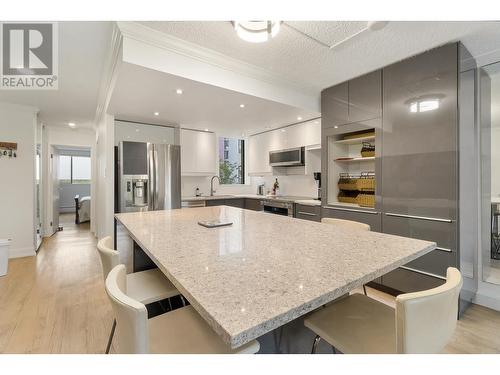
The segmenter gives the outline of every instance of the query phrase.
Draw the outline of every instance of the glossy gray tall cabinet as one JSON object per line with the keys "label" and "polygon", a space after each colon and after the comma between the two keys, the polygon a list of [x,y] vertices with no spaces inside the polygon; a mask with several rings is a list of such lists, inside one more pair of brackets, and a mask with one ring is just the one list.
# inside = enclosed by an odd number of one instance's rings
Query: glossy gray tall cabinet
{"label": "glossy gray tall cabinet", "polygon": [[[476,177],[472,169],[474,154],[471,143],[460,139],[461,134],[473,138],[475,126],[475,92],[473,60],[460,43],[452,43],[390,65],[372,74],[380,75],[381,108],[380,125],[372,122],[370,127],[376,130],[376,208],[362,217],[361,212],[351,213],[347,219],[367,222],[368,218],[380,221],[371,223],[374,229],[386,233],[433,241],[437,243],[436,250],[374,281],[384,287],[403,292],[409,292],[431,288],[444,283],[447,267],[452,266],[460,268],[465,276],[464,265],[460,263],[460,242],[467,243],[463,250],[473,255],[475,238],[474,203],[477,196],[474,183],[463,183]],[[345,83],[322,91],[322,113],[323,173],[328,173],[331,161],[328,157],[328,137],[337,132],[355,131],[364,128],[368,124],[354,120],[343,126],[338,121],[345,117],[340,99],[330,110],[323,107],[329,105],[328,98],[334,93],[339,93]],[[339,217],[336,208],[329,207],[327,191],[322,196],[323,215]],[[461,218],[460,209],[468,209],[468,213]],[[366,92],[374,93],[373,81]],[[460,173],[460,163],[468,168]],[[464,60],[469,60],[469,67],[465,67]],[[375,95],[371,103],[378,103]],[[472,279],[477,279],[476,275],[468,275]]]}
{"label": "glossy gray tall cabinet", "polygon": [[439,246],[436,250],[383,277],[383,285],[406,292],[441,285],[448,266],[458,266],[458,85],[458,44],[451,44],[427,52],[384,68],[383,73],[383,92],[382,189],[383,205],[382,222],[383,232],[433,241]]}

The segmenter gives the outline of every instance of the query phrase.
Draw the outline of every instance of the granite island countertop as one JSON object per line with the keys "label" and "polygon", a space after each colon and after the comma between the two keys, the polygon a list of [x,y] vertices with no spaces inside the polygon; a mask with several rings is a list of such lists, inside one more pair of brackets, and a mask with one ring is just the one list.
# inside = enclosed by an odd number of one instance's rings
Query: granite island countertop
{"label": "granite island countertop", "polygon": [[[135,241],[158,266],[214,330],[231,347],[236,348],[313,310],[394,269],[431,251],[436,247],[435,243],[374,232],[354,231],[332,225],[294,219],[289,217],[224,206],[209,207],[117,214],[116,218]],[[199,220],[227,219],[233,222],[232,226],[209,229],[198,225]]]}

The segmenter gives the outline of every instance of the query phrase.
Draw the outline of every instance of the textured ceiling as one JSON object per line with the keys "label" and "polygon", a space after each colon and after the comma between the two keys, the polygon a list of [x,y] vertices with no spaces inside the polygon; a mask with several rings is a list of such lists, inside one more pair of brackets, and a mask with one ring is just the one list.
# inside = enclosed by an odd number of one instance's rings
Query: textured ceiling
{"label": "textured ceiling", "polygon": [[168,22],[158,21],[140,23],[157,30],[216,51],[231,57],[268,70],[277,77],[300,85],[305,88],[321,89],[377,69],[397,61],[451,41],[462,40],[474,56],[480,55],[500,47],[500,23],[496,22],[389,22],[386,27],[379,31],[365,31],[337,48],[331,49],[324,45],[334,44],[356,33],[366,26],[366,22],[352,21],[304,21],[284,22],[278,35],[267,43],[254,44],[243,41],[237,37],[230,22],[224,21],[186,21]]}

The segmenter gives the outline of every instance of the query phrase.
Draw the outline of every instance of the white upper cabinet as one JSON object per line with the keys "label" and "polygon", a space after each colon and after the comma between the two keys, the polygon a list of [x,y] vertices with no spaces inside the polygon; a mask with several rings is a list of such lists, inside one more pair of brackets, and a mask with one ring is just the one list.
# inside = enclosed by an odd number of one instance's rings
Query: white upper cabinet
{"label": "white upper cabinet", "polygon": [[182,129],[180,131],[181,157],[181,174],[185,176],[208,176],[216,174],[217,166],[216,160],[217,158],[216,137],[215,133]]}
{"label": "white upper cabinet", "polygon": [[248,142],[248,175],[259,175],[270,174],[272,170],[269,164],[269,151],[271,148],[271,138],[270,133],[272,132],[268,132],[249,137]]}
{"label": "white upper cabinet", "polygon": [[251,175],[264,175],[273,173],[272,168],[269,164],[269,151],[279,150],[297,147],[319,145],[321,144],[321,125],[320,120],[314,120],[308,122],[287,127],[259,134],[254,136],[250,136],[248,142],[248,173]]}

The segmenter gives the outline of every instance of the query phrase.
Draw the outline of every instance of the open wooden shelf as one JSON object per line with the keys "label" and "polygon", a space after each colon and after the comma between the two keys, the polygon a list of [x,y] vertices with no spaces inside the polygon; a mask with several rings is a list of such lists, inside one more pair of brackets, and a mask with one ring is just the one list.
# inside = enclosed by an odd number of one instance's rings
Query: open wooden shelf
{"label": "open wooden shelf", "polygon": [[355,157],[357,158],[347,159],[336,159],[334,160],[335,162],[346,163],[358,162],[371,161],[375,160],[375,157]]}
{"label": "open wooden shelf", "polygon": [[338,140],[333,143],[338,144],[344,144],[348,145],[355,144],[359,144],[363,142],[374,141],[375,139],[375,135],[371,136],[368,136],[350,139]]}

